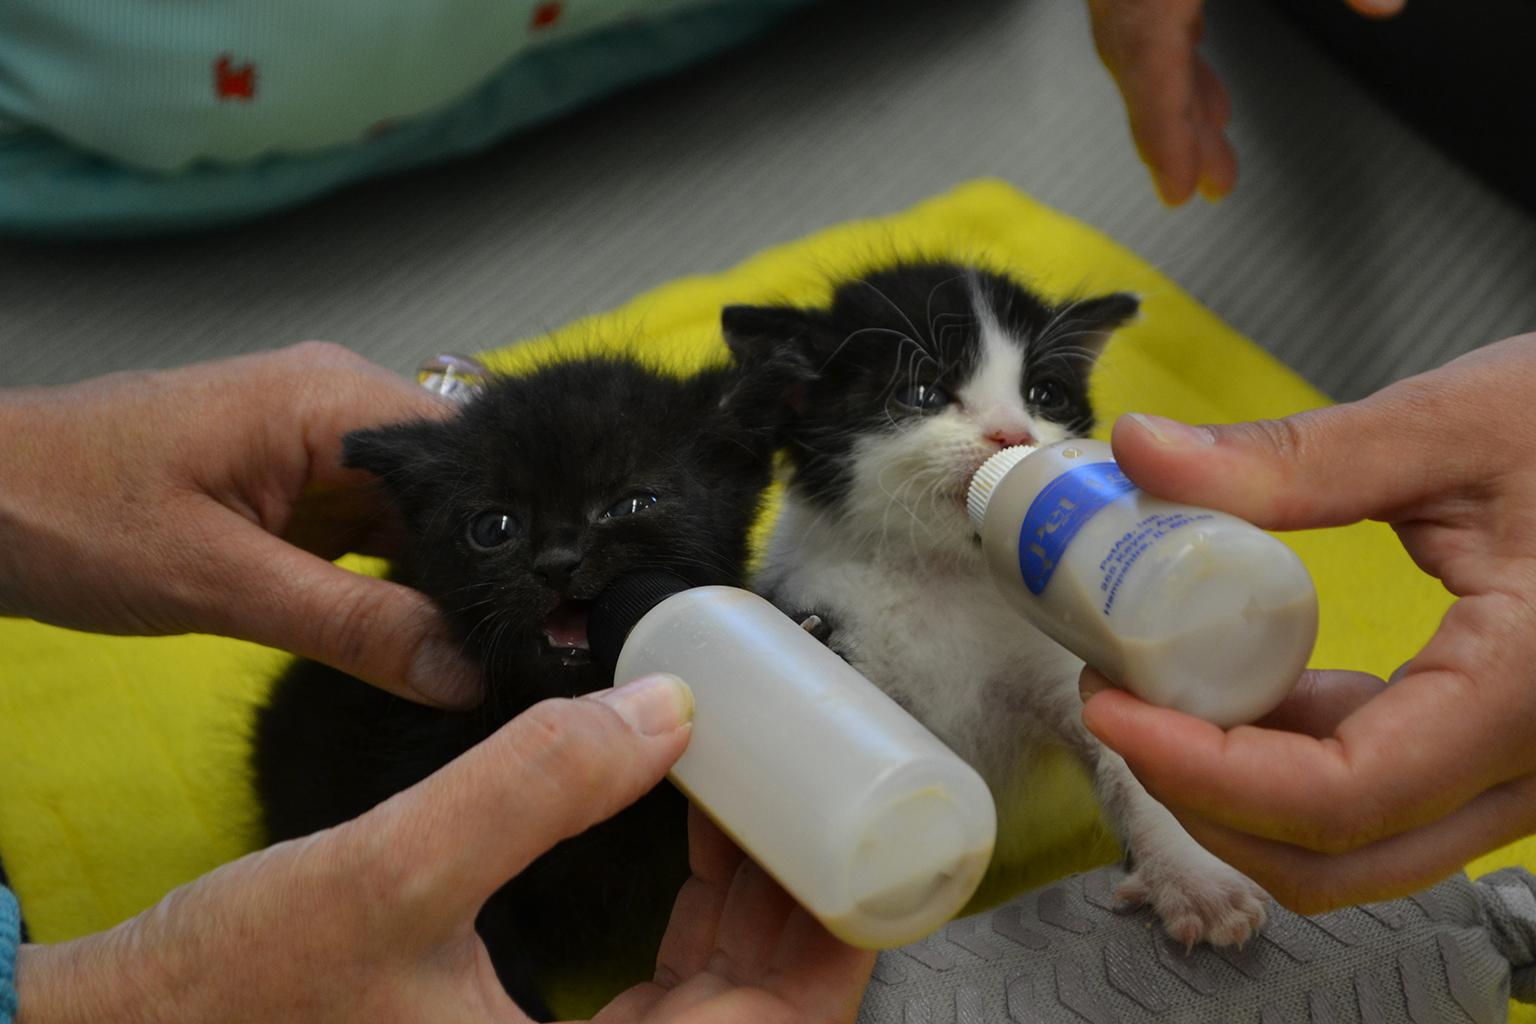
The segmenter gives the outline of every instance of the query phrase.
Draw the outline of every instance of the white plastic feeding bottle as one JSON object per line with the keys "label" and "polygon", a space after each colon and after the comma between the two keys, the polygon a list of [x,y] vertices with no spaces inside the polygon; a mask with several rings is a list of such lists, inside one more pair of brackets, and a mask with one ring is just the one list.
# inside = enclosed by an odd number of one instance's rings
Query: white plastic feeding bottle
{"label": "white plastic feeding bottle", "polygon": [[1314,584],[1300,559],[1281,542],[1236,516],[1156,499],[1139,491],[1115,464],[1109,444],[1073,439],[1041,448],[1015,447],[996,452],[973,476],[968,493],[968,513],[978,532],[992,577],[1004,596],[1037,628],[1139,698],[1228,727],[1260,718],[1284,699],[1305,667],[1317,635],[1318,609]]}
{"label": "white plastic feeding bottle", "polygon": [[886,695],[772,604],[742,589],[714,586],[696,588],[666,572],[644,572],[622,578],[596,601],[589,612],[589,637],[595,659],[614,666],[618,683],[654,672],[671,672],[689,683],[695,698],[692,739],[669,777],[763,868],[837,937],[862,948],[889,948],[915,941],[946,923],[965,905],[986,870],[995,840],[996,812],[989,790],[978,774]]}

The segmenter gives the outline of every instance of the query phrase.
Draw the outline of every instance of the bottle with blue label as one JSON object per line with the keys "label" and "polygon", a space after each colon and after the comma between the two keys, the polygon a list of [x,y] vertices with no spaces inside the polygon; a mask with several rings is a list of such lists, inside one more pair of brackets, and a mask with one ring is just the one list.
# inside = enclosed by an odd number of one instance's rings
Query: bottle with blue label
{"label": "bottle with blue label", "polygon": [[997,452],[973,475],[967,509],[980,537],[990,573],[1005,597],[1037,628],[1139,698],[1228,727],[1258,719],[1278,705],[1294,685],[1312,652],[1318,624],[1317,592],[1303,563],[1285,544],[1243,520],[1221,512],[1173,503],[1143,493],[1119,470],[1106,443],[1072,439],[1042,448],[1014,447]]}

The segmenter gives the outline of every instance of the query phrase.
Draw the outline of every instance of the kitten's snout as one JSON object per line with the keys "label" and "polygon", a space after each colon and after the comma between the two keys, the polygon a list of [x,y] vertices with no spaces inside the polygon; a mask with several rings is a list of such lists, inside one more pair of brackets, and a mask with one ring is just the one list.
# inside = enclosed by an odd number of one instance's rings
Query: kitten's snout
{"label": "kitten's snout", "polygon": [[1009,426],[996,428],[988,431],[985,435],[986,439],[995,443],[1002,447],[1009,447],[1021,445],[1032,445],[1036,443],[1036,439],[1030,430],[1022,426]]}
{"label": "kitten's snout", "polygon": [[533,563],[533,572],[555,591],[563,593],[568,592],[571,579],[583,560],[579,553],[570,549],[558,548],[542,551],[536,556]]}

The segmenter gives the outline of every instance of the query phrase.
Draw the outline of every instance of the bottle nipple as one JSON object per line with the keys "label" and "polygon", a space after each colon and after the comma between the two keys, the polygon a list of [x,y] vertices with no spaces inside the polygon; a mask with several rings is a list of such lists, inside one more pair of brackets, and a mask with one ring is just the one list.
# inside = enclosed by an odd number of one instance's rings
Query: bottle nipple
{"label": "bottle nipple", "polygon": [[1004,448],[989,457],[973,475],[967,494],[967,511],[974,529],[979,533],[984,522],[986,509],[996,486],[1013,467],[1037,450],[1036,446],[1019,445]]}

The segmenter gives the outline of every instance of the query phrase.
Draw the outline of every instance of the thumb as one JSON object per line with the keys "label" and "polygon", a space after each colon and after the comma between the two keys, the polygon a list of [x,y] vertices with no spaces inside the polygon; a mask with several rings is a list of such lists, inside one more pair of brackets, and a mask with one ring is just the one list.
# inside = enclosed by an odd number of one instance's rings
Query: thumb
{"label": "thumb", "polygon": [[440,771],[352,823],[367,832],[365,857],[383,858],[381,864],[407,866],[411,873],[409,893],[435,921],[452,928],[472,919],[487,898],[551,847],[616,814],[654,787],[682,754],[690,737],[693,699],[687,684],[670,675],[654,675],[577,699],[550,699],[535,705]]}
{"label": "thumb", "polygon": [[460,652],[437,608],[426,596],[406,586],[345,570],[256,528],[233,513],[227,513],[234,521],[218,562],[208,568],[219,576],[201,589],[195,627],[289,651],[326,664],[414,702],[453,707],[474,706],[483,691],[479,672]]}
{"label": "thumb", "polygon": [[1269,530],[1287,530],[1341,525],[1369,518],[1392,521],[1421,501],[1439,496],[1472,479],[1474,460],[1454,456],[1462,441],[1441,429],[1426,429],[1426,401],[1404,382],[1361,401],[1270,420],[1195,427],[1160,417],[1132,413],[1117,419],[1111,435],[1115,458],[1127,475],[1148,493],[1170,500],[1225,511]]}

